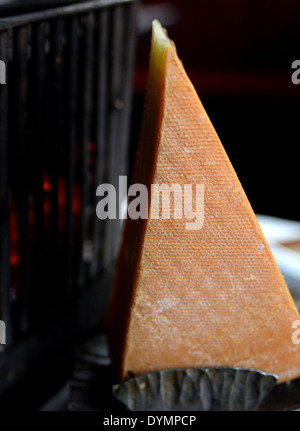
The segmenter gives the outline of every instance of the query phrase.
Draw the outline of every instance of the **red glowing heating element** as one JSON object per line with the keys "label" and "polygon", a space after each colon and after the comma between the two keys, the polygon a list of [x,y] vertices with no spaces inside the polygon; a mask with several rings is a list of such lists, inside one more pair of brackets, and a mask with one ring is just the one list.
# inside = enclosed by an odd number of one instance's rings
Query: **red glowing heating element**
{"label": "red glowing heating element", "polygon": [[[10,236],[10,257],[11,279],[11,299],[15,300],[18,298],[20,282],[21,259],[20,256],[20,236],[19,215],[18,206],[11,196],[10,201],[9,234]],[[51,184],[48,172],[46,170],[43,176],[43,183],[42,187],[43,191],[43,234],[46,239],[49,235],[51,219]],[[63,233],[66,227],[66,189],[65,178],[61,176],[58,179],[58,226],[59,234]],[[73,186],[72,207],[72,211],[75,233],[79,228],[80,224],[81,206],[81,189],[80,185],[75,183]],[[28,214],[28,231],[30,248],[33,249],[35,233],[35,222],[34,203],[32,199],[29,199]],[[47,247],[47,240],[44,246]]]}

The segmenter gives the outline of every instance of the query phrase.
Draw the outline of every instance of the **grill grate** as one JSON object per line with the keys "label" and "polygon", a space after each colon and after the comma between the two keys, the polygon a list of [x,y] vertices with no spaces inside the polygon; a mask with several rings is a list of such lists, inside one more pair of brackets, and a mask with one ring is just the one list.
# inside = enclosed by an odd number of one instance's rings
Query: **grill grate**
{"label": "grill grate", "polygon": [[118,176],[127,174],[129,124],[136,2],[123,0],[117,1],[97,0],[8,17],[0,19],[0,59],[6,63],[6,85],[0,85],[0,317],[7,325],[7,344],[12,345],[25,335],[39,328],[49,317],[58,303],[65,303],[70,295],[88,288],[90,281],[114,262],[120,236],[120,221],[99,221],[96,217],[96,187],[105,181],[117,186]]}

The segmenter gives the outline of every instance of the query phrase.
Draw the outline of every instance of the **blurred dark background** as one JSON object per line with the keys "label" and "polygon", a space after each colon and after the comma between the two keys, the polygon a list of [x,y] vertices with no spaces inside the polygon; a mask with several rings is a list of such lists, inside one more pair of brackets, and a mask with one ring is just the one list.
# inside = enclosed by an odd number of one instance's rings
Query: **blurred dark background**
{"label": "blurred dark background", "polygon": [[300,2],[292,0],[230,0],[225,2],[221,0],[199,1],[187,0],[153,1],[143,0],[138,23],[138,37],[135,73],[133,130],[135,143],[139,129],[149,56],[151,20],[156,17],[167,29],[170,37],[174,40],[180,58],[205,107],[235,169],[255,212],[291,219],[300,220],[298,198],[299,176],[299,160],[298,156],[300,125],[300,86],[292,83],[291,76],[294,71],[291,67],[293,61],[300,58],[299,29]]}

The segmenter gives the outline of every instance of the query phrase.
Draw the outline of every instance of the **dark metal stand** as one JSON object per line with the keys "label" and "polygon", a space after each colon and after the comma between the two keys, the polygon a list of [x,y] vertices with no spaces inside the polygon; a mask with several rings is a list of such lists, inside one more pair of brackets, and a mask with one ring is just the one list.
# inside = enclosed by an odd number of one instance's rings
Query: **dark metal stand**
{"label": "dark metal stand", "polygon": [[[101,333],[92,338],[79,349],[70,387],[69,411],[121,411],[126,409],[123,404],[117,401],[112,394],[111,373],[109,353],[105,336]],[[262,403],[259,408],[260,411],[294,410],[300,408],[300,378],[283,384],[277,385],[275,387]]]}

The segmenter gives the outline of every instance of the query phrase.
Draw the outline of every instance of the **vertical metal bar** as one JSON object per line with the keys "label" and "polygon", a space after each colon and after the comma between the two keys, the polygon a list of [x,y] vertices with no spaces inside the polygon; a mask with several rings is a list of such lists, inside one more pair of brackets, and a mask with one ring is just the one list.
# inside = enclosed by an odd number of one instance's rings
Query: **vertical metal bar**
{"label": "vertical metal bar", "polygon": [[[122,71],[122,77],[116,77],[115,98],[114,105],[116,120],[118,124],[115,138],[117,147],[115,165],[119,171],[117,175],[127,176],[129,172],[128,165],[130,126],[131,102],[133,76],[132,75],[133,67],[135,32],[135,28],[136,4],[121,6],[120,19],[123,23],[122,34],[122,50],[119,54],[121,64],[115,65],[116,68]],[[119,223],[114,230],[114,235],[112,255],[112,259],[116,259],[121,241],[122,224]],[[126,205],[128,202],[120,202],[121,205]],[[119,178],[115,178],[116,183]],[[123,210],[121,207],[120,215]],[[110,169],[114,169],[112,165]]]}
{"label": "vertical metal bar", "polygon": [[[109,171],[108,178],[108,182],[113,185],[118,191],[118,183],[120,159],[119,145],[120,145],[118,133],[120,117],[122,113],[122,108],[123,104],[121,90],[121,84],[123,80],[122,57],[123,35],[124,22],[123,21],[123,11],[121,6],[117,6],[111,10],[110,23],[110,32],[109,43],[110,55],[109,74],[110,78],[109,85],[108,103],[109,115],[109,131],[107,139],[108,151],[108,167]],[[105,220],[105,225],[104,248],[105,246],[104,263],[105,267],[111,264],[115,258],[117,253],[118,241],[120,234],[120,220],[118,219],[119,207],[117,198],[117,216],[116,220],[110,219]]]}
{"label": "vertical metal bar", "polygon": [[46,56],[45,52],[46,36],[47,29],[46,22],[33,23],[32,30],[32,38],[31,47],[32,51],[31,70],[31,94],[32,103],[30,128],[32,133],[31,150],[30,162],[32,167],[31,172],[31,188],[34,200],[33,204],[34,218],[34,283],[32,287],[31,306],[30,312],[32,316],[37,316],[37,322],[42,312],[44,312],[43,293],[40,287],[44,280],[44,232],[43,223],[44,219],[43,214],[44,194],[43,190],[44,158],[45,145],[44,138],[44,113],[45,95],[46,73]]}
{"label": "vertical metal bar", "polygon": [[82,86],[82,120],[80,137],[81,163],[81,223],[80,242],[81,252],[79,270],[79,285],[83,285],[86,280],[87,272],[87,266],[84,260],[84,254],[87,238],[88,240],[87,233],[88,209],[90,188],[89,185],[89,147],[91,136],[92,93],[92,89],[93,54],[94,51],[93,46],[94,40],[93,35],[95,14],[92,12],[83,17],[84,23],[83,48],[83,55],[81,59],[81,67],[83,67]]}
{"label": "vertical metal bar", "polygon": [[25,25],[15,29],[14,34],[14,71],[15,75],[14,90],[15,94],[14,105],[14,110],[15,118],[11,119],[11,126],[14,125],[14,143],[16,146],[16,176],[14,185],[19,216],[20,260],[20,321],[19,323],[21,332],[26,332],[29,328],[29,245],[28,197],[27,153],[26,138],[27,114],[28,78],[28,27]]}
{"label": "vertical metal bar", "polygon": [[8,58],[7,54],[8,44],[8,35],[7,31],[0,31],[0,57],[5,65],[5,78],[6,84],[0,84],[0,319],[3,320],[6,326],[6,343],[9,344],[11,340],[10,298],[10,255],[9,232],[9,193],[8,170],[8,95],[7,86],[10,82],[7,82],[7,75],[6,71]]}
{"label": "vertical metal bar", "polygon": [[73,189],[75,174],[74,159],[74,155],[77,138],[77,110],[78,66],[79,57],[78,53],[79,45],[78,41],[79,33],[79,20],[78,16],[73,16],[68,22],[68,39],[69,43],[67,63],[68,67],[67,71],[69,79],[68,90],[67,123],[67,134],[66,143],[67,149],[66,160],[67,164],[66,169],[66,232],[65,236],[66,254],[66,284],[67,292],[70,292],[72,287],[73,281],[72,269],[73,263],[72,259],[73,231]]}
{"label": "vertical metal bar", "polygon": [[[95,187],[104,182],[105,176],[105,147],[107,143],[107,111],[106,107],[107,97],[107,64],[108,24],[108,11],[105,9],[97,14],[97,19],[95,67],[96,80],[95,81],[95,133],[96,155],[95,178]],[[103,240],[103,221],[98,220],[95,215],[94,221],[93,240],[93,261],[91,267],[91,276],[94,277],[102,266],[103,255],[103,251],[101,247]],[[95,189],[94,194],[95,199],[94,203],[95,209],[97,204]]]}
{"label": "vertical metal bar", "polygon": [[[108,52],[103,57],[109,61],[102,60],[99,76],[103,76],[100,99],[101,103],[106,102],[106,110],[98,112],[97,116],[99,129],[96,134],[96,143],[105,140],[106,151],[99,149],[102,161],[97,160],[99,173],[102,170],[102,177],[96,174],[96,186],[103,182],[103,172],[107,172],[106,181],[114,185],[117,191],[119,175],[128,175],[128,152],[132,82],[132,77],[134,50],[136,3],[124,6],[118,6],[110,10],[109,22],[103,22],[102,27],[109,30],[109,34],[105,42],[108,46]],[[96,221],[94,228],[94,259],[92,267],[93,275],[97,269],[97,263],[101,259],[104,268],[114,261],[118,251],[122,228],[119,218],[119,203],[117,200],[117,220]],[[107,87],[106,93],[103,87]],[[103,117],[105,124],[101,122]],[[98,133],[101,138],[97,139]]]}
{"label": "vertical metal bar", "polygon": [[128,157],[129,153],[130,123],[132,96],[133,72],[135,45],[136,26],[135,26],[137,10],[137,2],[123,6],[124,13],[124,17],[123,21],[125,26],[124,30],[122,58],[122,66],[123,74],[121,95],[122,93],[122,107],[123,113],[120,119],[119,136],[119,140],[122,144],[119,149],[120,171],[120,175],[128,175],[129,163]]}
{"label": "vertical metal bar", "polygon": [[57,279],[58,275],[59,255],[59,207],[58,198],[59,176],[59,159],[60,149],[63,144],[63,90],[63,71],[64,61],[63,57],[64,39],[64,22],[63,18],[58,18],[51,22],[50,27],[50,64],[51,70],[50,95],[50,103],[48,107],[47,117],[48,125],[49,166],[50,198],[51,207],[50,212],[49,247],[49,253],[48,257],[50,265],[49,270],[50,278],[55,282],[53,286],[60,287]]}

